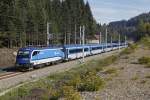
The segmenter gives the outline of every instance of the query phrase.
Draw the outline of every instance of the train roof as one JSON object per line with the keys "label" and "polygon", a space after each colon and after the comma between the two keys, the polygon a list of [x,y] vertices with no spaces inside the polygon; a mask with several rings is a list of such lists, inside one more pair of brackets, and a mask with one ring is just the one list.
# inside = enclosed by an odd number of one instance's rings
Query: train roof
{"label": "train roof", "polygon": [[50,49],[63,49],[60,47],[25,47],[18,49],[23,51],[27,50],[30,51],[37,50]]}
{"label": "train roof", "polygon": [[[79,47],[77,48],[82,47],[83,47],[83,45],[77,44],[73,45],[64,45],[65,48],[72,48]],[[84,45],[84,47],[87,47],[87,45]]]}
{"label": "train roof", "polygon": [[[81,44],[76,44],[74,45],[64,45],[65,48],[79,48],[84,46]],[[105,44],[85,44],[84,47],[97,46],[103,46]]]}
{"label": "train roof", "polygon": [[[73,48],[78,47],[79,48],[84,46],[81,44],[71,44],[71,45],[57,46],[41,47],[25,47],[18,49],[21,50],[26,50],[30,51],[37,50],[50,49],[62,49],[63,47],[68,48]],[[96,46],[105,46],[106,45],[106,43],[102,43],[103,44],[85,44],[84,47],[93,46],[93,47]],[[110,43],[108,43],[107,44],[107,45],[113,45],[112,44],[114,45],[119,45],[119,43],[111,43],[113,44]],[[120,43],[120,44],[124,44],[122,43]]]}

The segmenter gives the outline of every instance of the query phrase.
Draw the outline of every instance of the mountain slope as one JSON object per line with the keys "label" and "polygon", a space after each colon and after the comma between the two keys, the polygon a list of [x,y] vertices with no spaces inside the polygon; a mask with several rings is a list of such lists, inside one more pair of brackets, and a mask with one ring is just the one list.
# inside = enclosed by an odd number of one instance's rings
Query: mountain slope
{"label": "mountain slope", "polygon": [[[132,18],[128,20],[117,21],[115,22],[110,22],[108,26],[109,26],[110,29],[114,30],[119,33],[128,35],[128,36],[132,38],[136,38],[135,33],[135,32],[139,33],[148,34],[150,33],[149,29],[149,25],[148,25],[150,22],[150,12],[148,13],[144,13]],[[145,26],[145,31],[147,32],[139,31],[139,27],[140,25],[144,27],[141,27],[144,29]],[[134,36],[133,34],[134,32]],[[141,25],[142,24],[144,25]]]}

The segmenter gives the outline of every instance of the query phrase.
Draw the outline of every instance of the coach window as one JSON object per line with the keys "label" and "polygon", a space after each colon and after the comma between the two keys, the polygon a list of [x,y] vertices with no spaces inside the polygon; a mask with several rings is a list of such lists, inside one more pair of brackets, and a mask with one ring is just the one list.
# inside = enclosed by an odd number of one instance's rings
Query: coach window
{"label": "coach window", "polygon": [[33,56],[35,56],[41,52],[39,51],[34,51],[32,55]]}
{"label": "coach window", "polygon": [[88,48],[85,48],[84,51],[87,52],[88,50]]}

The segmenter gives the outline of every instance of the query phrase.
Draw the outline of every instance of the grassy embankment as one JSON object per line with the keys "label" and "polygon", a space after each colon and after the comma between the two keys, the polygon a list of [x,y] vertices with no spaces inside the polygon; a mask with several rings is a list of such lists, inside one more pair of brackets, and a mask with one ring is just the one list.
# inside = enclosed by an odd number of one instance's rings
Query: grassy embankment
{"label": "grassy embankment", "polygon": [[[146,68],[150,68],[150,55],[146,55],[148,56],[144,56],[138,59],[139,64],[145,65]],[[139,44],[143,46],[141,47],[144,47],[144,49],[150,50],[150,37],[146,37],[142,39],[139,43]]]}
{"label": "grassy embankment", "polygon": [[116,56],[111,56],[107,58],[102,60],[93,60],[88,63],[81,65],[77,68],[71,69],[71,70],[66,72],[53,75],[51,75],[48,77],[44,79],[37,81],[39,82],[34,82],[20,87],[12,91],[1,97],[2,98],[6,100],[13,100],[21,98],[31,98],[35,96],[35,98],[40,98],[44,100],[46,99],[57,100],[57,99],[62,97],[67,99],[68,100],[80,100],[81,98],[80,93],[78,92],[89,91],[97,91],[104,87],[105,83],[103,79],[98,76],[97,77],[97,72],[101,71],[103,68],[111,64],[118,59],[117,58]]}
{"label": "grassy embankment", "polygon": [[[56,100],[59,98],[63,98],[66,100],[80,100],[81,98],[81,97],[80,93],[86,91],[92,92],[93,91],[97,91],[103,88],[104,88],[105,84],[107,81],[104,79],[98,76],[97,73],[101,71],[111,64],[118,60],[120,56],[129,54],[135,51],[136,46],[134,45],[132,45],[126,49],[122,52],[121,52],[119,56],[111,56],[102,60],[96,59],[98,60],[93,60],[78,67],[62,73],[51,75],[48,77],[44,79],[42,79],[36,82],[33,82],[29,84],[22,86],[8,93],[1,97],[3,100],[13,100],[20,99],[24,98],[28,100],[29,99],[33,98],[35,99],[36,98],[44,100]],[[105,74],[109,74],[116,73],[118,69],[110,68],[105,71]]]}

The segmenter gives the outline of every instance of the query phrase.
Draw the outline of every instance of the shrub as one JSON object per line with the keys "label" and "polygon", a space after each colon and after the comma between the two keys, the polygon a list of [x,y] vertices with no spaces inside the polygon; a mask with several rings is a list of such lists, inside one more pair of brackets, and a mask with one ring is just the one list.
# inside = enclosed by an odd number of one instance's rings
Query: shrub
{"label": "shrub", "polygon": [[141,39],[139,43],[145,46],[150,48],[150,37],[145,37]]}
{"label": "shrub", "polygon": [[61,96],[61,91],[60,90],[52,89],[50,93],[50,100],[58,100]]}
{"label": "shrub", "polygon": [[81,79],[80,75],[77,75],[73,77],[67,84],[67,85],[72,86],[76,87],[74,88],[79,87],[77,86],[81,83]]}
{"label": "shrub", "polygon": [[81,100],[81,96],[79,92],[76,91],[78,90],[75,90],[73,86],[63,86],[63,92],[64,100]]}
{"label": "shrub", "polygon": [[81,83],[78,88],[79,91],[97,91],[104,86],[104,82],[101,78],[97,76],[95,72],[88,72],[84,78],[83,78]]}
{"label": "shrub", "polygon": [[149,64],[150,62],[150,57],[143,57],[138,59],[139,64]]}

